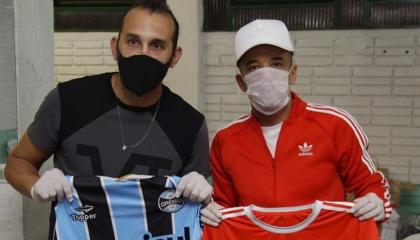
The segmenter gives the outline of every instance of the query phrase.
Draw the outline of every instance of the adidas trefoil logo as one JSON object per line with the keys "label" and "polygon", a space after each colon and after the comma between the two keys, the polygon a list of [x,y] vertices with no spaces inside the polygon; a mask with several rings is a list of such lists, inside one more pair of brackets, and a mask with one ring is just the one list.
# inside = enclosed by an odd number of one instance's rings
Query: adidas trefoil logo
{"label": "adidas trefoil logo", "polygon": [[303,145],[298,145],[299,151],[298,156],[311,156],[313,155],[312,151],[313,145],[308,145],[305,141]]}

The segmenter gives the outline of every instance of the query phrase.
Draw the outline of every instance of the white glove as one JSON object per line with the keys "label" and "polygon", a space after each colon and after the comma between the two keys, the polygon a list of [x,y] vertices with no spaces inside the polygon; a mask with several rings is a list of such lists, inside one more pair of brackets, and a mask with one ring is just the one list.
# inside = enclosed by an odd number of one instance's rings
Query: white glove
{"label": "white glove", "polygon": [[212,200],[206,207],[201,210],[201,215],[200,219],[202,223],[210,225],[216,227],[219,225],[222,220],[222,216],[220,210],[220,209],[225,208]]}
{"label": "white glove", "polygon": [[194,171],[182,177],[176,189],[176,196],[183,196],[187,198],[192,201],[197,202],[209,201],[210,200],[213,189],[212,187],[202,175]]}
{"label": "white glove", "polygon": [[351,212],[354,216],[359,218],[359,220],[366,220],[372,218],[376,221],[382,220],[384,218],[385,214],[384,208],[384,204],[383,200],[378,197],[375,193],[368,193],[363,197],[355,199],[354,201],[356,204],[352,207]]}
{"label": "white glove", "polygon": [[46,171],[41,177],[33,186],[31,189],[31,195],[33,199],[43,202],[56,200],[61,201],[66,197],[68,201],[72,201],[72,187],[65,177],[62,171],[54,167],[53,169]]}

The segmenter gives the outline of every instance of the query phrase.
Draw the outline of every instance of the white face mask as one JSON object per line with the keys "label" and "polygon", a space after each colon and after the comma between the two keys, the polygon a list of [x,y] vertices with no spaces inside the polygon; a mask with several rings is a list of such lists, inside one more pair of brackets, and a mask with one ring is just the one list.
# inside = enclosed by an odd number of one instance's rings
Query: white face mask
{"label": "white face mask", "polygon": [[247,85],[247,94],[250,99],[251,103],[254,108],[260,112],[265,115],[271,115],[275,113],[287,105],[290,99],[289,94],[289,72],[282,70],[270,67],[265,67],[256,70],[246,75],[244,79]]}

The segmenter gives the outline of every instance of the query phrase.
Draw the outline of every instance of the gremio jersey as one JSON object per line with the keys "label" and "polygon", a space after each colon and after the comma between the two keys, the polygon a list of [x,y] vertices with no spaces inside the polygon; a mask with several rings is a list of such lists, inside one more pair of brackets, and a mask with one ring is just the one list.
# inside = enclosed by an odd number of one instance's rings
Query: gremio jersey
{"label": "gremio jersey", "polygon": [[55,238],[61,240],[145,240],[195,240],[201,238],[201,228],[199,222],[199,216],[200,204],[191,202],[182,197],[175,197],[175,189],[180,177],[156,177],[132,175],[122,179],[95,176],[85,177],[67,177],[73,186],[73,199],[71,203],[66,200],[59,202],[55,208],[56,219],[55,228]]}
{"label": "gremio jersey", "polygon": [[294,207],[274,208],[263,208],[252,205],[245,207],[227,208],[222,210],[223,220],[218,227],[205,226],[202,240],[311,240],[379,240],[379,236],[376,225],[373,219],[364,221],[360,221],[352,215],[349,211],[354,204],[350,202],[328,202],[317,201],[312,204]]}

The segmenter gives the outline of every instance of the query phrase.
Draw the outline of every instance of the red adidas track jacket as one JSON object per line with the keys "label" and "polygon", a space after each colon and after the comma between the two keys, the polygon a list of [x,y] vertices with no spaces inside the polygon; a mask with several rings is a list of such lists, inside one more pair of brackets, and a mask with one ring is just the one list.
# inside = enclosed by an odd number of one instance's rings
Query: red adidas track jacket
{"label": "red adidas track jacket", "polygon": [[263,207],[276,207],[301,205],[311,203],[315,200],[332,201],[344,201],[346,192],[353,192],[357,197],[361,197],[370,192],[374,192],[384,200],[386,219],[391,213],[389,187],[388,183],[381,172],[377,171],[375,165],[367,152],[368,140],[361,128],[352,116],[343,110],[324,105],[307,103],[300,99],[296,94],[292,92],[292,109],[288,119],[283,122],[278,141],[274,160],[267,146],[260,126],[255,117],[251,114],[236,120],[228,126],[218,131],[214,138],[211,150],[211,159],[215,201],[226,207],[244,206],[254,204]]}

